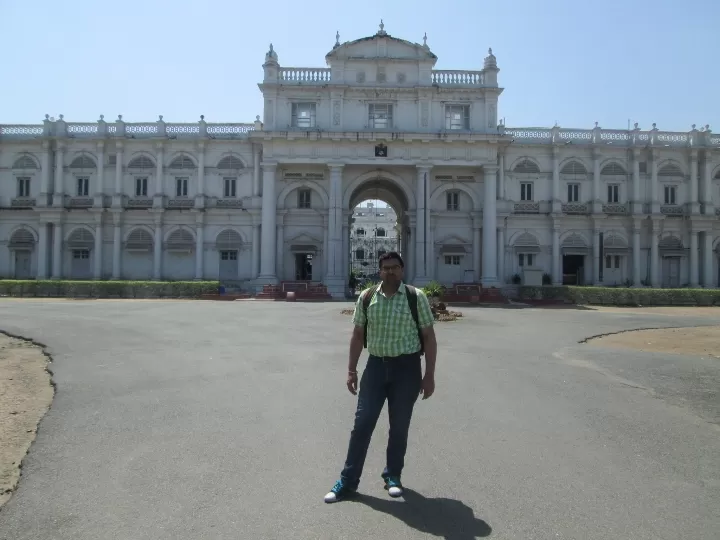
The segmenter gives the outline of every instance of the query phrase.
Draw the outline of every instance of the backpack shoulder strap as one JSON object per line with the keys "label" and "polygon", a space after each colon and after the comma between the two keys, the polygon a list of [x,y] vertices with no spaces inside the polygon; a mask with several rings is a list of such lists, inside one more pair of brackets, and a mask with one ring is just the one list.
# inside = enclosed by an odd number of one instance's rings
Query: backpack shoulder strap
{"label": "backpack shoulder strap", "polygon": [[413,318],[417,327],[418,335],[419,340],[421,345],[420,354],[424,354],[424,341],[421,328],[420,329],[418,310],[417,303],[418,301],[417,296],[417,292],[415,287],[409,285],[405,285],[407,292],[407,299],[409,308],[411,312]]}
{"label": "backpack shoulder strap", "polygon": [[377,287],[373,286],[373,287],[366,289],[362,294],[362,306],[365,317],[364,332],[364,348],[367,348],[367,339],[368,317],[368,308],[374,296],[377,291]]}

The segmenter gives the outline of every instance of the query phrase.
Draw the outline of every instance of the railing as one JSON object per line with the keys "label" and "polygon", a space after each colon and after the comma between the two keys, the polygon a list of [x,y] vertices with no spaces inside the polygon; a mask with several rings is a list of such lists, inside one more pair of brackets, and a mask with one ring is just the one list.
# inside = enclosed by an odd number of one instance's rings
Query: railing
{"label": "railing", "polygon": [[660,210],[661,214],[672,216],[682,216],[684,213],[683,207],[679,205],[661,205]]}
{"label": "railing", "polygon": [[539,213],[540,206],[538,202],[521,202],[514,204],[514,213]]}
{"label": "railing", "polygon": [[583,203],[566,203],[561,205],[561,209],[563,213],[570,214],[588,214],[588,205]]}
{"label": "railing", "polygon": [[484,84],[482,72],[478,71],[439,70],[434,70],[432,73],[432,84],[447,86],[481,86]]}
{"label": "railing", "polygon": [[331,82],[331,72],[330,68],[280,68],[278,78],[285,83],[299,83]]}
{"label": "railing", "polygon": [[628,214],[628,209],[627,205],[623,204],[615,203],[609,204],[602,204],[602,212],[606,214]]}
{"label": "railing", "polygon": [[31,197],[18,197],[11,200],[11,207],[16,208],[30,208],[36,206],[36,199]]}

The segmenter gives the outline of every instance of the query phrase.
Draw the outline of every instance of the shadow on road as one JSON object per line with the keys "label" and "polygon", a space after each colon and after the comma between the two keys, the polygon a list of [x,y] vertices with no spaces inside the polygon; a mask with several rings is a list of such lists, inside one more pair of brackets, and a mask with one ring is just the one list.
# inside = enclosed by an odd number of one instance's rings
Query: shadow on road
{"label": "shadow on road", "polygon": [[381,499],[370,495],[360,494],[351,500],[357,503],[364,504],[374,510],[388,514],[404,522],[413,529],[449,540],[473,540],[477,538],[490,536],[492,528],[483,520],[475,516],[473,510],[468,506],[460,501],[446,498],[428,498],[408,488],[404,488],[404,496],[398,500]]}

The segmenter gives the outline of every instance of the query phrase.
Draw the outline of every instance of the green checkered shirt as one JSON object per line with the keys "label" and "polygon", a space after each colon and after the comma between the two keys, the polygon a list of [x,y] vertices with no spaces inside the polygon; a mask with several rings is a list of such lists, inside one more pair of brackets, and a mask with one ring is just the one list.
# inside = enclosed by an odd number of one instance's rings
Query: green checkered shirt
{"label": "green checkered shirt", "polygon": [[[385,296],[379,287],[367,309],[368,324],[367,331],[367,345],[368,351],[371,355],[383,357],[393,357],[418,352],[421,347],[416,326],[409,307],[405,284],[401,283],[397,293],[390,297]],[[420,289],[416,288],[417,298],[418,318],[421,328],[429,327],[435,323],[427,297]],[[365,290],[356,303],[352,321],[355,326],[364,326],[366,319],[363,309],[362,300]]]}

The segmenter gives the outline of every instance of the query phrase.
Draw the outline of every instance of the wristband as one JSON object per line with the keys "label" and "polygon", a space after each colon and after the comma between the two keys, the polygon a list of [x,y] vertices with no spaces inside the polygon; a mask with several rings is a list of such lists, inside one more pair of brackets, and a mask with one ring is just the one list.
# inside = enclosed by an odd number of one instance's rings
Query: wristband
{"label": "wristband", "polygon": [[357,371],[350,371],[349,369],[348,373],[351,374],[357,374]]}

